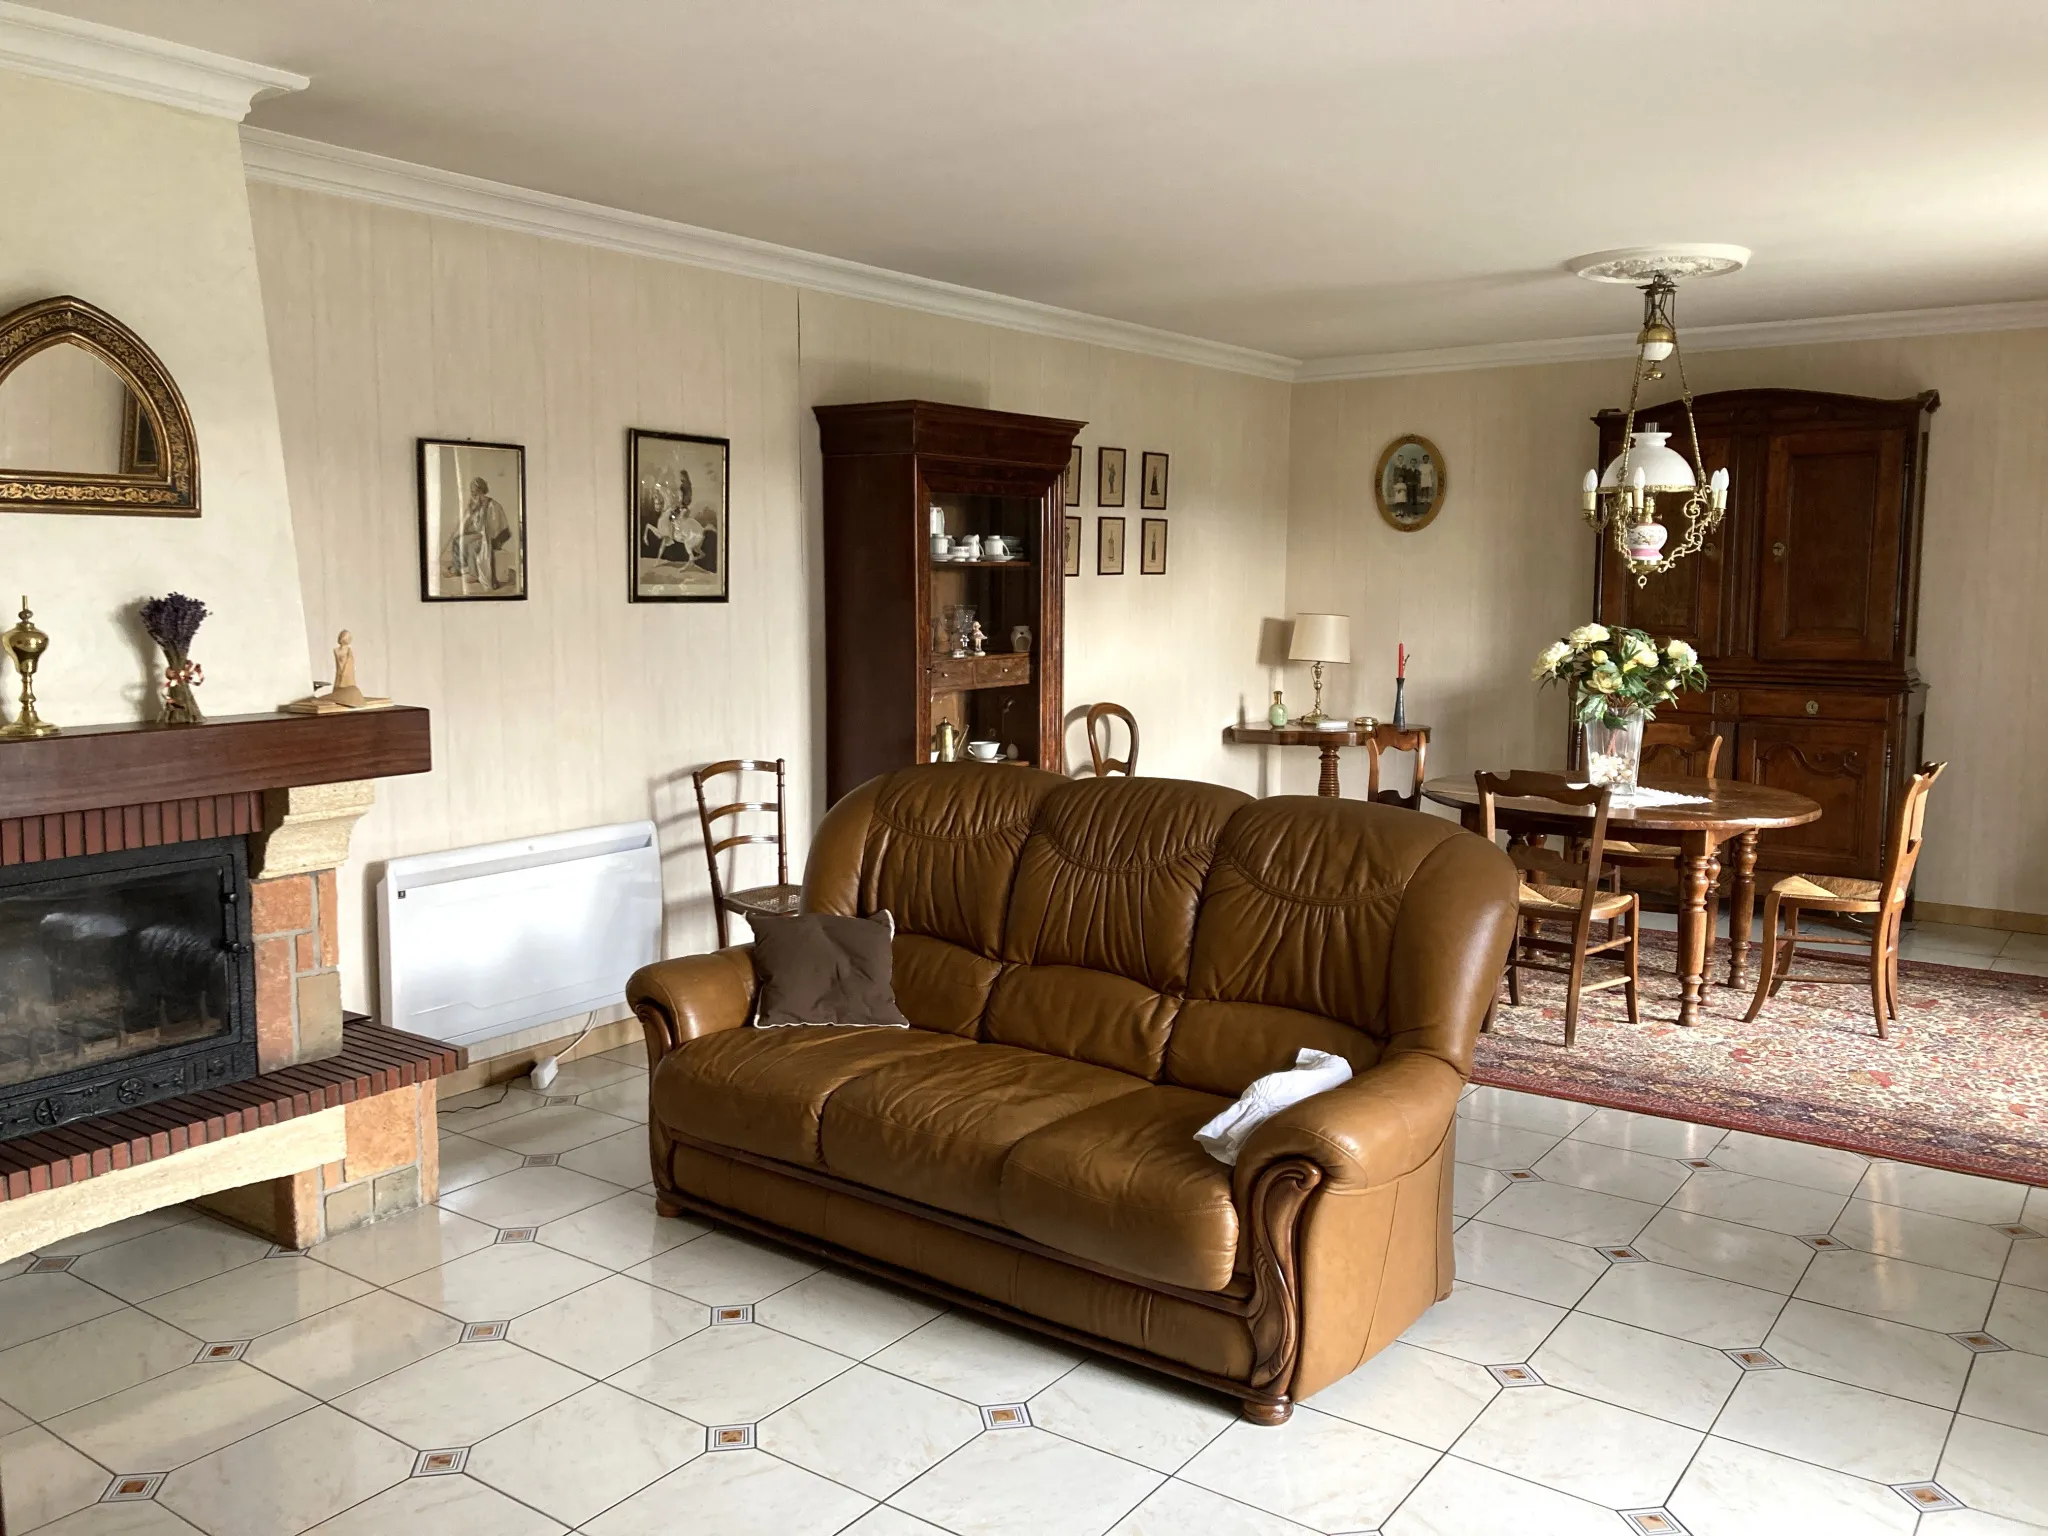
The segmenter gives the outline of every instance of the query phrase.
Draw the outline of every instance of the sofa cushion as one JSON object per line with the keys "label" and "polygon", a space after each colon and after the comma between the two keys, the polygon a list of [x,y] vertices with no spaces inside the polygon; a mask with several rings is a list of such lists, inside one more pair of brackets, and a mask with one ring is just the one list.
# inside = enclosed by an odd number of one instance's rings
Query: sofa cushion
{"label": "sofa cushion", "polygon": [[650,1113],[679,1135],[805,1166],[820,1167],[820,1117],[827,1100],[846,1084],[877,1069],[967,1047],[967,1041],[919,1029],[805,1028],[720,1030],[686,1043],[661,1060],[650,1085]]}
{"label": "sofa cushion", "polygon": [[942,939],[899,932],[892,947],[892,979],[897,1006],[916,1027],[976,1039],[991,991],[1004,968],[999,962]]}
{"label": "sofa cushion", "polygon": [[909,1024],[898,1007],[891,986],[893,924],[885,909],[864,919],[818,912],[759,918],[750,922],[755,938],[754,957],[758,986],[754,1024],[757,1028],[844,1025],[904,1028]]}
{"label": "sofa cushion", "polygon": [[886,1065],[842,1086],[826,1103],[822,1124],[823,1166],[839,1176],[918,1202],[1000,1225],[1002,1168],[1013,1146],[1027,1135],[1102,1102],[1147,1089],[1143,1079],[1051,1055],[999,1045],[951,1042],[959,1048]]}
{"label": "sofa cushion", "polygon": [[1234,1099],[1256,1078],[1292,1067],[1299,1048],[1309,1048],[1344,1057],[1358,1074],[1371,1069],[1381,1059],[1382,1047],[1372,1035],[1321,1015],[1261,1003],[1189,1000],[1181,1007],[1175,1023],[1164,1074],[1169,1082]]}
{"label": "sofa cushion", "polygon": [[1160,994],[1144,983],[1121,975],[1076,966],[1038,964],[1009,966],[991,996],[982,1028],[983,1039],[1032,1049],[1150,1079],[1160,1072],[1179,998]]}
{"label": "sofa cushion", "polygon": [[1154,1086],[1101,1103],[1022,1138],[1003,1165],[1000,1208],[1006,1227],[1051,1247],[1134,1275],[1199,1290],[1219,1290],[1230,1282],[1238,1256],[1239,1220],[1232,1200],[1230,1171],[1198,1148],[1193,1131],[1231,1103],[1228,1099],[1179,1087]]}

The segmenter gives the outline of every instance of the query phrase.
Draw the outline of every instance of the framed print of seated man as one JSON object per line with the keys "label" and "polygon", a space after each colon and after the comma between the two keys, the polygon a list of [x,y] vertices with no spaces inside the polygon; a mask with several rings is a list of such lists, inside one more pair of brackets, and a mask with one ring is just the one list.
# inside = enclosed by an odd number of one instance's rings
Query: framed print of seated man
{"label": "framed print of seated man", "polygon": [[724,601],[727,591],[727,440],[635,430],[632,434],[634,559],[632,596],[635,601]]}

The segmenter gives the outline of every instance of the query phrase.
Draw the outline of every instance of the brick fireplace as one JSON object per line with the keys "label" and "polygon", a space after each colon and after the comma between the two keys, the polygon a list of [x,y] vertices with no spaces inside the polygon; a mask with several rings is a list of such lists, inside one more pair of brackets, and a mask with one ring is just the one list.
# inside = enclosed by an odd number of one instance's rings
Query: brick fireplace
{"label": "brick fireplace", "polygon": [[[61,1072],[39,1085],[0,1076],[0,1108],[19,1102],[27,1112],[0,1122],[0,1256],[157,1205],[192,1199],[295,1248],[436,1196],[433,1075],[453,1064],[447,1052],[342,1014],[335,877],[355,822],[374,802],[374,779],[431,767],[427,713],[400,707],[352,716],[248,716],[183,727],[94,727],[39,741],[0,744],[0,965],[13,935],[18,977],[40,989],[39,1041]],[[89,967],[111,955],[118,975],[96,978]],[[170,952],[183,968],[164,971],[157,953]],[[13,1077],[28,1070],[17,1047]],[[39,891],[49,912],[33,920]],[[219,892],[209,917],[208,878]]]}

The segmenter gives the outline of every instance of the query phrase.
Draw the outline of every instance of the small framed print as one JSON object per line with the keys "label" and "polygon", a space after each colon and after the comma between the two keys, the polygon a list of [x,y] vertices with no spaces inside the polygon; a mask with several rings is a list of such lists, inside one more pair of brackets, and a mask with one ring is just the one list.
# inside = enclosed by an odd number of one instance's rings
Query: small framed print
{"label": "small framed print", "polygon": [[1063,572],[1066,577],[1078,577],[1081,573],[1081,549],[1083,529],[1083,517],[1076,515],[1066,515],[1063,520]]}
{"label": "small framed print", "polygon": [[1082,480],[1085,470],[1084,448],[1075,443],[1070,449],[1068,465],[1062,476],[1063,496],[1063,506],[1074,507],[1081,505],[1082,495]]}
{"label": "small framed print", "polygon": [[1097,506],[1105,508],[1122,508],[1125,503],[1126,452],[1123,448],[1099,447],[1098,452],[1098,467]]}
{"label": "small framed print", "polygon": [[1168,455],[1163,452],[1145,451],[1141,456],[1141,510],[1166,511],[1168,504]]}
{"label": "small framed print", "polygon": [[1141,574],[1165,574],[1167,561],[1168,525],[1165,518],[1143,518],[1141,522]]}
{"label": "small framed print", "polygon": [[1399,532],[1417,531],[1427,526],[1439,512],[1448,489],[1444,460],[1434,444],[1421,436],[1407,435],[1393,440],[1383,451],[1376,470],[1374,489],[1379,511],[1383,519]]}
{"label": "small framed print", "polygon": [[523,446],[424,438],[416,439],[422,601],[526,600],[528,576]]}
{"label": "small framed print", "polygon": [[1104,516],[1098,518],[1098,575],[1119,575],[1125,574],[1125,518],[1121,516]]}
{"label": "small framed print", "polygon": [[629,428],[629,536],[631,541],[629,602],[726,602],[730,592],[729,439]]}

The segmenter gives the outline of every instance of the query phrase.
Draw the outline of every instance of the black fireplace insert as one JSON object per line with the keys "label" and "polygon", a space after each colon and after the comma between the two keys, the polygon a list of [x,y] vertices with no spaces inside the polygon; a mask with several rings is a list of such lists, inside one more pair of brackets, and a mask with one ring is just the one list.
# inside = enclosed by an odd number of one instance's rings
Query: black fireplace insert
{"label": "black fireplace insert", "polygon": [[249,880],[245,839],[223,838],[0,868],[0,1140],[51,1129],[65,1123],[225,1085],[257,1074],[257,1054]]}

